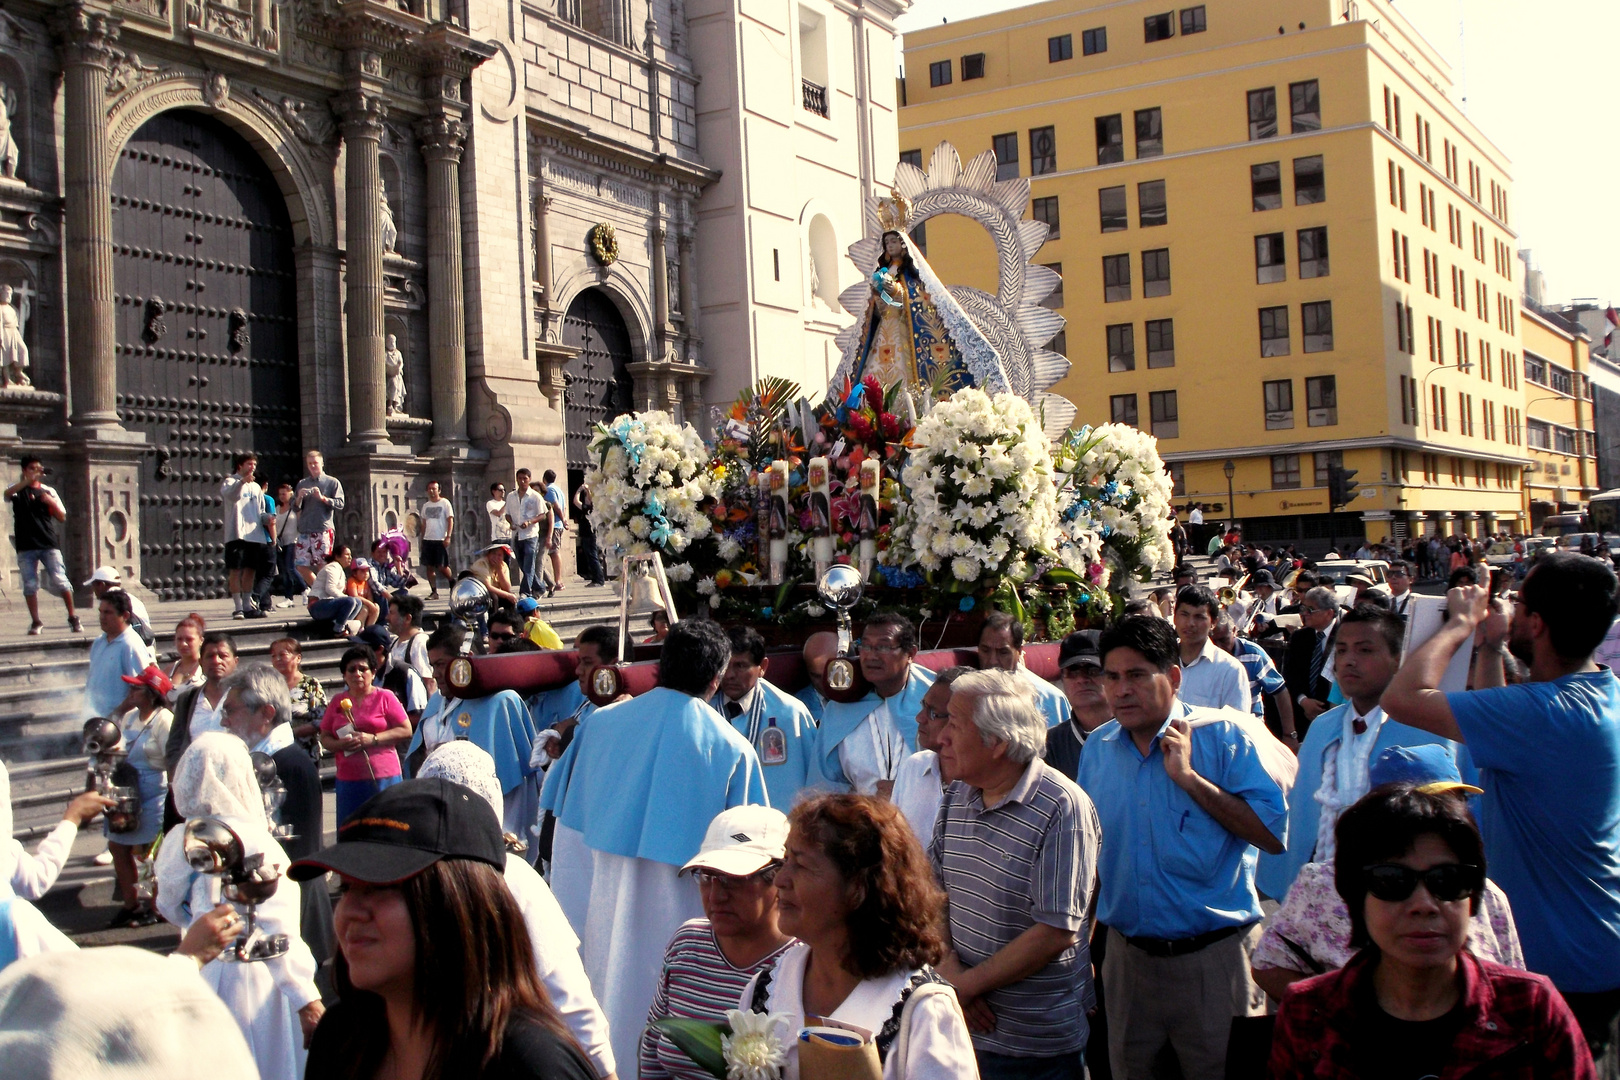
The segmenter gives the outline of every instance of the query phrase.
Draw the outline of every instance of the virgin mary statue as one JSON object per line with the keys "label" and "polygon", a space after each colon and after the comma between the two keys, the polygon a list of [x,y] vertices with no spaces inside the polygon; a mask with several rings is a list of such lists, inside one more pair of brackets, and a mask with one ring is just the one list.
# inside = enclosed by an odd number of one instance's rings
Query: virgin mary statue
{"label": "virgin mary statue", "polygon": [[1010,388],[998,353],[935,274],[904,229],[910,205],[903,196],[895,193],[880,203],[879,218],[884,229],[879,264],[869,279],[869,296],[846,368],[855,381],[872,374],[886,387],[895,383],[936,385],[948,391],[975,386],[992,393]]}

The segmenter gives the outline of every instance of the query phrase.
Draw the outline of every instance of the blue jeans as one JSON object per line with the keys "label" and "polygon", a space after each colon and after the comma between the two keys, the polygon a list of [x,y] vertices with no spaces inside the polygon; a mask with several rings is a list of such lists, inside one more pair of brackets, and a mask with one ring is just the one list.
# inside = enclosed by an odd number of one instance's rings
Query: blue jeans
{"label": "blue jeans", "polygon": [[72,586],[67,576],[61,552],[53,548],[21,551],[17,553],[19,573],[24,597],[36,595],[41,585],[39,570],[41,563],[45,571],[43,584],[47,591],[57,596],[71,594]]}
{"label": "blue jeans", "polygon": [[359,619],[362,610],[358,599],[353,597],[341,597],[317,601],[309,607],[310,618],[315,621],[331,621],[335,632],[349,621]]}
{"label": "blue jeans", "polygon": [[536,572],[536,563],[538,551],[538,538],[514,540],[513,545],[519,568],[520,580],[519,588],[522,595],[536,596],[540,593],[538,578]]}
{"label": "blue jeans", "polygon": [[277,585],[282,596],[291,599],[305,591],[306,587],[295,569],[294,562],[297,544],[279,545],[277,559],[279,574]]}
{"label": "blue jeans", "polygon": [[400,774],[387,777],[380,777],[373,781],[369,778],[359,780],[337,780],[335,788],[337,821],[341,824],[369,799],[383,790],[401,782],[403,778]]}
{"label": "blue jeans", "polygon": [[1083,1076],[1082,1055],[1076,1052],[1049,1057],[1023,1057],[999,1054],[977,1049],[976,1056],[981,1080],[1079,1080]]}

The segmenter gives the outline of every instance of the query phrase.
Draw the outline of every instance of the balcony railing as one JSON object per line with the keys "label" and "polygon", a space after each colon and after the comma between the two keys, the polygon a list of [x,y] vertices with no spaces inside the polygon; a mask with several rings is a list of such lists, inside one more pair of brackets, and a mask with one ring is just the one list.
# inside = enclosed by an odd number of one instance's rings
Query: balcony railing
{"label": "balcony railing", "polygon": [[803,108],[825,118],[829,117],[828,91],[826,87],[814,83],[806,79],[802,80],[803,100]]}

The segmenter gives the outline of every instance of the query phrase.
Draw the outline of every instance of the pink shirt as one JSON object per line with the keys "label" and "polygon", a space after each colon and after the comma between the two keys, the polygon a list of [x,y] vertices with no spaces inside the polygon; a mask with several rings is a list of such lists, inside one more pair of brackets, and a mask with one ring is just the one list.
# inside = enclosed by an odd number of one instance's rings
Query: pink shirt
{"label": "pink shirt", "polygon": [[[378,734],[394,727],[410,729],[410,722],[401,704],[392,692],[379,687],[374,689],[363,701],[353,704],[353,720],[356,733]],[[337,779],[345,781],[370,780],[374,773],[377,778],[400,776],[402,772],[399,757],[393,745],[371,747],[359,752],[338,752],[336,756]],[[321,720],[320,730],[331,737],[337,738],[337,729],[347,722],[340,703],[352,701],[350,692],[344,691],[329,704]],[[370,758],[370,771],[365,759],[368,754]]]}

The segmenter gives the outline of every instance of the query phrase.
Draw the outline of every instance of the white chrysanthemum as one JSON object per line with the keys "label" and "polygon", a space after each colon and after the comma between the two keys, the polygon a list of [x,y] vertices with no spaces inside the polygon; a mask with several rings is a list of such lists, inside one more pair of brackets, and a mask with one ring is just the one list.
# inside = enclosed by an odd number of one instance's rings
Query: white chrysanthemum
{"label": "white chrysanthemum", "polygon": [[666,576],[669,581],[678,583],[690,580],[694,573],[692,566],[688,563],[681,562],[672,564],[666,567]]}
{"label": "white chrysanthemum", "polygon": [[977,580],[981,572],[981,564],[976,560],[964,557],[959,557],[952,560],[951,567],[953,576],[960,581],[969,582]]}
{"label": "white chrysanthemum", "polygon": [[735,560],[741,553],[742,548],[740,543],[730,536],[723,536],[719,539],[717,549],[718,555],[722,562],[729,563]]}
{"label": "white chrysanthemum", "polygon": [[698,580],[695,587],[698,594],[707,596],[715,594],[717,589],[716,580],[708,575]]}

